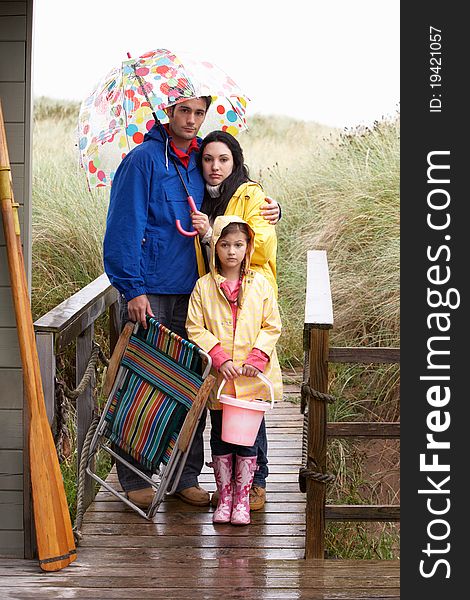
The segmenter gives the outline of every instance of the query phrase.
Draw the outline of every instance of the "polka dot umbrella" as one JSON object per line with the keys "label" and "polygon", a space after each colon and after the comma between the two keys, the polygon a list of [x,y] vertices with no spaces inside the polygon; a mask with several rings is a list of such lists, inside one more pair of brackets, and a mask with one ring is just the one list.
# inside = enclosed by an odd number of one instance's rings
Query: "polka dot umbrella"
{"label": "polka dot umbrella", "polygon": [[145,134],[155,123],[154,115],[162,124],[168,120],[164,109],[186,99],[203,96],[212,96],[213,101],[199,135],[203,136],[210,131],[217,129],[236,135],[247,128],[245,114],[248,98],[228,75],[213,63],[198,60],[184,53],[176,54],[166,49],[159,49],[148,52],[137,58],[124,61],[108,73],[98,84],[90,95],[82,102],[79,114],[78,135],[78,144],[80,152],[80,163],[85,170],[90,188],[110,186],[119,163],[131,149],[142,142]]}

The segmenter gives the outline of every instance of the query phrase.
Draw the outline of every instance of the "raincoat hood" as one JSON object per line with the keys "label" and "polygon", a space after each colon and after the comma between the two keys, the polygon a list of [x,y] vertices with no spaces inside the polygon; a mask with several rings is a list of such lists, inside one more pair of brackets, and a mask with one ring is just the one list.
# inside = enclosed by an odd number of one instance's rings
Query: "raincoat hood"
{"label": "raincoat hood", "polygon": [[250,238],[247,246],[245,270],[246,273],[250,267],[251,260],[254,250],[254,244],[255,234],[252,228],[240,217],[233,215],[223,215],[216,218],[213,225],[213,231],[211,241],[210,268],[211,273],[214,278],[222,277],[217,272],[215,264],[216,251],[215,247],[221,236],[222,230],[231,223],[239,223],[247,225]]}

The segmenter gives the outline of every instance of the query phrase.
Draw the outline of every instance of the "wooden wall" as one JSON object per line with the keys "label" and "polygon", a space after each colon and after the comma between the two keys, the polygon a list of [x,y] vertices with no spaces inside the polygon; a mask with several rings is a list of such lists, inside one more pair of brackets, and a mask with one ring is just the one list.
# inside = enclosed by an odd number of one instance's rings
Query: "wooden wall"
{"label": "wooden wall", "polygon": [[[8,271],[3,227],[0,227],[0,556],[28,557],[31,552],[31,533],[29,484],[25,444],[26,416],[23,395],[22,373]],[[17,1],[0,0],[0,94],[5,122],[13,180],[15,200],[20,203],[20,220],[28,279],[30,281],[31,249],[31,128],[32,122],[31,75],[33,0]]]}

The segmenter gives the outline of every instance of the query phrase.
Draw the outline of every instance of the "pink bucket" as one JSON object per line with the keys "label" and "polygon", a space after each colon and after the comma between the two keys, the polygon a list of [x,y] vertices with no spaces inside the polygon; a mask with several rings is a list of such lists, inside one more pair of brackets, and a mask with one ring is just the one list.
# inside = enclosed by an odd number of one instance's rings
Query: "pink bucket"
{"label": "pink bucket", "polygon": [[257,376],[270,388],[271,403],[257,400],[252,401],[240,400],[230,395],[220,394],[227,380],[223,380],[217,392],[217,398],[221,401],[223,411],[222,418],[222,428],[221,437],[223,441],[237,445],[250,446],[254,445],[261,422],[265,412],[274,405],[274,393],[272,384],[261,372]]}

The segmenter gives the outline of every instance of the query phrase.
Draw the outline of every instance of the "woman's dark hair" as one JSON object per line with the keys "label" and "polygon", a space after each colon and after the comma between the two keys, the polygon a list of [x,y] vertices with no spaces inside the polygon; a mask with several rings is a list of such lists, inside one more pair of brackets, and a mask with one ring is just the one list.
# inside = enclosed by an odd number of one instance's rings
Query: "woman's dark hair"
{"label": "woman's dark hair", "polygon": [[225,211],[230,200],[236,190],[241,184],[251,180],[249,176],[248,168],[244,163],[244,158],[242,149],[238,141],[230,134],[223,131],[216,130],[208,134],[203,140],[197,158],[198,164],[202,171],[202,165],[203,153],[206,146],[213,142],[220,142],[225,144],[229,149],[232,155],[234,164],[232,173],[222,182],[220,189],[220,196],[217,198],[212,198],[206,190],[201,208],[201,211],[208,215],[212,223],[217,216],[225,214]]}

